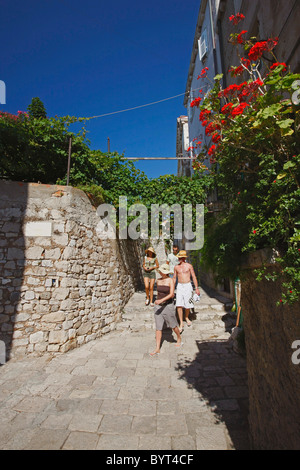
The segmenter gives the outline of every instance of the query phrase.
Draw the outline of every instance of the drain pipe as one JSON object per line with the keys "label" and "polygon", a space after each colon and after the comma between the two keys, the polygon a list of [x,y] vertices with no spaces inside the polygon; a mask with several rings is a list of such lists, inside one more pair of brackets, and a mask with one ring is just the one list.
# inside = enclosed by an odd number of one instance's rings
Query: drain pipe
{"label": "drain pipe", "polygon": [[227,88],[227,72],[225,71],[224,52],[224,45],[223,36],[222,23],[220,19],[218,19],[217,23],[219,40],[220,54],[221,61],[221,65],[223,76],[223,87],[224,89]]}
{"label": "drain pipe", "polygon": [[215,33],[213,21],[212,7],[211,0],[209,0],[209,9],[210,17],[211,29],[213,48],[213,57],[214,63],[215,75],[218,74],[217,58],[216,53],[216,52]]}

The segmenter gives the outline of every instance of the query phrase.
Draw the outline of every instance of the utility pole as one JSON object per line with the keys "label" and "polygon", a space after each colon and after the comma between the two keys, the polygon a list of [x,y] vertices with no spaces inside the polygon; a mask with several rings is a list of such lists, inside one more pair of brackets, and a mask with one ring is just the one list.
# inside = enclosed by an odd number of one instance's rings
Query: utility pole
{"label": "utility pole", "polygon": [[69,141],[69,146],[68,157],[68,161],[67,178],[67,186],[69,186],[70,169],[71,155],[72,139],[70,136]]}
{"label": "utility pole", "polygon": [[108,136],[107,140],[108,148],[108,153],[110,153],[110,139]]}

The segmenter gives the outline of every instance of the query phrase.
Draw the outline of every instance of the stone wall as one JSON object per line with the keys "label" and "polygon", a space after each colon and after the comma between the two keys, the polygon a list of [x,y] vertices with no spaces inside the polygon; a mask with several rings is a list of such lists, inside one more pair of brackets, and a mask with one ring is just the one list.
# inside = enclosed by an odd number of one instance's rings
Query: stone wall
{"label": "stone wall", "polygon": [[257,282],[253,270],[254,266],[252,263],[252,268],[245,271],[243,276],[241,304],[243,312],[247,359],[249,390],[249,421],[252,445],[253,449],[264,450],[298,450],[300,446],[300,364],[293,364],[292,355],[295,351],[292,347],[293,342],[300,339],[300,313],[299,304],[291,306],[285,305],[276,306],[276,302],[280,299],[281,287],[281,282],[263,281]]}
{"label": "stone wall", "polygon": [[97,233],[98,217],[95,209],[82,191],[69,187],[0,181],[0,340],[5,342],[7,357],[21,356],[31,353],[40,354],[46,352],[64,352],[114,329],[120,317],[123,306],[141,283],[140,260],[141,256],[137,242],[130,240],[101,240]]}

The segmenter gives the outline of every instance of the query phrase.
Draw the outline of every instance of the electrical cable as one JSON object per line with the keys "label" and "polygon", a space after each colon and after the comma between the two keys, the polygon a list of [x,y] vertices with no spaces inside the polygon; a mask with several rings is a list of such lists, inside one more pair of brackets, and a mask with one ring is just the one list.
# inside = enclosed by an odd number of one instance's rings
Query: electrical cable
{"label": "electrical cable", "polygon": [[87,119],[94,119],[112,115],[129,111],[153,105],[170,100],[184,95],[188,93],[200,90],[200,88],[199,88],[183,93],[167,98],[149,103],[142,105],[134,107],[112,112],[86,118]]}

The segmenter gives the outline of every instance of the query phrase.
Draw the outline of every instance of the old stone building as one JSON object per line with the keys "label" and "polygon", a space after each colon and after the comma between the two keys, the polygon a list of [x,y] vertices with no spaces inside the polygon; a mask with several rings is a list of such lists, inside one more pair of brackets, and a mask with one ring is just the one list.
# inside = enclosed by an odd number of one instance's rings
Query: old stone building
{"label": "old stone building", "polygon": [[[240,12],[246,17],[237,29],[247,31],[247,37],[257,37],[258,41],[279,37],[279,43],[273,51],[279,62],[285,62],[293,73],[300,73],[300,41],[299,28],[300,6],[300,0],[201,0],[197,20],[189,68],[187,73],[186,92],[184,102],[187,112],[186,116],[188,128],[184,135],[181,131],[181,126],[177,127],[177,149],[183,145],[183,138],[188,135],[188,147],[193,149],[195,139],[201,140],[203,145],[210,145],[212,139],[204,133],[199,117],[199,108],[190,106],[192,100],[199,96],[199,89],[203,90],[204,94],[208,92],[214,77],[218,74],[223,73],[223,87],[226,87],[235,80],[228,72],[230,67],[239,65],[239,60],[234,47],[228,40],[231,33],[236,31],[229,17]],[[185,174],[193,172],[191,164],[179,169]],[[271,65],[274,58],[265,54],[263,59]],[[209,157],[204,163],[209,167]],[[183,122],[184,116],[178,118]],[[202,73],[205,68],[207,73]],[[194,154],[198,153],[196,148]],[[191,151],[189,156],[193,156]]]}
{"label": "old stone building", "polygon": [[[300,423],[299,408],[300,386],[300,364],[292,360],[293,344],[299,344],[300,336],[300,315],[299,304],[277,306],[276,302],[284,280],[279,278],[277,282],[264,281],[258,282],[254,270],[263,265],[271,272],[277,268],[276,262],[262,251],[253,254],[248,261],[242,274],[242,290],[241,303],[243,315],[243,328],[246,348],[250,407],[249,412],[250,438],[253,449],[300,449]],[[278,44],[273,51],[277,61],[286,63],[292,73],[300,73],[299,25],[300,11],[300,0],[201,0],[200,5],[187,80],[185,101],[190,147],[196,137],[208,146],[211,144],[209,136],[205,136],[199,117],[199,109],[195,106],[191,111],[190,104],[199,88],[207,92],[207,77],[211,79],[217,74],[223,73],[223,88],[237,81],[228,71],[230,67],[239,65],[239,60],[234,47],[228,40],[230,33],[245,30],[248,38],[256,36],[258,42],[278,37]],[[214,285],[213,273],[201,271],[201,280],[220,291],[224,289],[234,298],[233,285],[224,279],[224,285]],[[229,17],[241,13],[246,17],[236,30]],[[271,65],[276,59],[269,54],[264,54],[264,63]],[[216,212],[220,210],[218,198],[213,201],[212,211]],[[262,61],[260,72],[264,73],[264,65]],[[209,167],[209,158],[205,162]]]}
{"label": "old stone building", "polygon": [[[273,51],[279,62],[285,62],[290,68],[292,72],[299,72],[300,66],[299,31],[300,2],[293,0],[201,0],[200,4],[187,79],[184,105],[187,110],[187,116],[180,116],[177,121],[176,147],[178,155],[183,147],[193,149],[188,152],[191,160],[178,163],[178,174],[189,176],[193,174],[192,159],[201,149],[205,145],[212,146],[211,136],[205,134],[204,128],[199,120],[199,107],[190,107],[192,100],[199,96],[199,89],[203,90],[204,95],[208,92],[215,75],[223,73],[223,88],[237,80],[228,73],[229,67],[239,65],[239,60],[234,46],[228,40],[231,33],[237,31],[229,20],[230,16],[240,12],[246,17],[238,27],[238,31],[247,30],[247,37],[255,36],[260,40],[278,37],[279,43]],[[216,288],[225,295],[234,296],[234,286],[227,278],[219,285],[214,284],[213,273],[202,273],[203,280],[212,287]],[[211,205],[211,210],[217,212],[223,209],[217,191],[213,191],[208,201]],[[205,166],[210,167],[210,158],[208,156],[204,161]],[[271,56],[265,55],[264,59],[272,65]],[[197,140],[202,142],[201,147],[194,146]]]}

